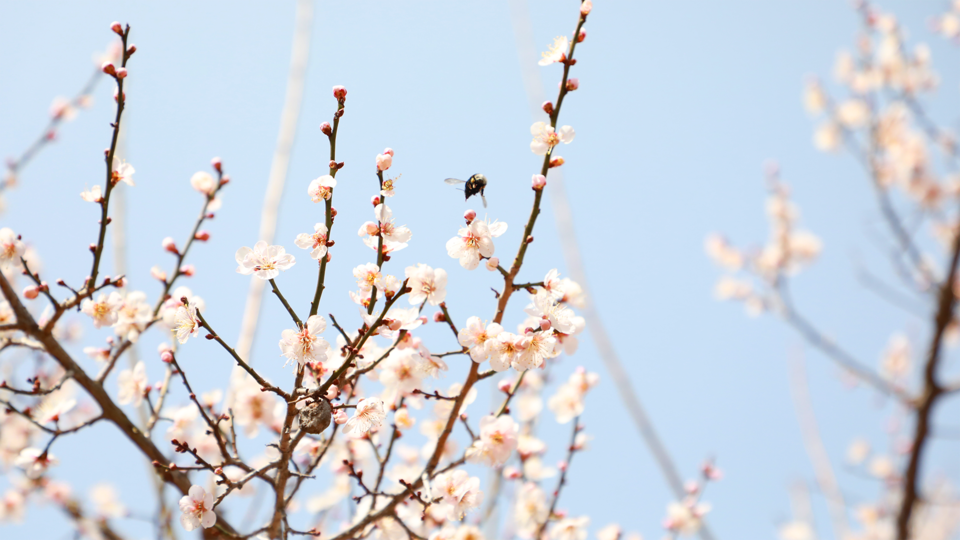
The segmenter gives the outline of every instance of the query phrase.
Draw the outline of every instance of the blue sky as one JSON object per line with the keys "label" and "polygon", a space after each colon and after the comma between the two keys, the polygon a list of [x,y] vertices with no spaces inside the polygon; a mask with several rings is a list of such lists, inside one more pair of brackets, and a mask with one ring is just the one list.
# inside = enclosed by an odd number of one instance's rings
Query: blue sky
{"label": "blue sky", "polygon": [[[577,139],[563,150],[565,179],[594,299],[634,385],[684,476],[693,477],[703,459],[714,456],[727,477],[709,490],[710,522],[719,538],[764,538],[790,516],[788,488],[797,481],[813,483],[789,394],[789,359],[800,350],[807,360],[811,394],[826,447],[852,500],[869,501],[879,486],[839,467],[851,438],[861,435],[885,449],[890,406],[868,389],[849,389],[827,361],[771,316],[750,320],[739,306],[717,303],[711,293],[719,271],[703,256],[704,235],[719,229],[742,246],[765,241],[763,163],[776,158],[802,210],[802,224],[825,240],[823,258],[793,282],[799,308],[864,361],[876,363],[892,331],[923,332],[924,321],[891,307],[856,281],[857,263],[889,275],[889,266],[871,239],[879,219],[866,178],[849,156],[819,154],[811,144],[813,124],[799,102],[804,76],[813,73],[829,78],[837,49],[850,47],[859,23],[848,1],[599,2],[586,26],[589,38],[577,51],[580,88],[565,101],[561,122],[576,127]],[[349,92],[337,153],[348,165],[339,175],[336,263],[321,313],[352,314],[350,268],[370,258],[352,231],[372,216],[373,158],[387,146],[396,150],[393,171],[404,174],[391,208],[414,233],[412,244],[391,262],[395,273],[419,261],[449,270],[449,306],[459,325],[471,314],[490,318],[497,275],[460,269],[444,248],[468,206],[441,179],[482,172],[490,179],[488,215],[511,225],[498,244],[498,255],[512,255],[530,208],[529,178],[540,162],[528,149],[530,120],[507,1],[416,3],[318,3],[306,92],[277,237],[301,262],[279,280],[287,297],[306,310],[316,275],[292,240],[319,220],[317,207],[305,201],[306,184],[326,171],[327,144],[318,127],[336,108],[329,88],[341,83]],[[234,342],[249,278],[235,274],[234,250],[256,242],[261,204],[282,108],[294,16],[294,3],[16,3],[0,6],[0,119],[0,154],[17,155],[41,131],[52,98],[75,93],[92,71],[91,54],[106,47],[113,19],[130,24],[138,51],[129,64],[127,159],[137,168],[136,187],[128,190],[131,286],[156,296],[159,287],[147,275],[151,266],[173,264],[160,247],[161,238],[186,236],[201,202],[187,180],[218,155],[234,181],[225,189],[224,206],[208,227],[213,238],[189,255],[199,272],[186,284],[207,300],[209,319]],[[100,84],[92,110],[82,112],[22,175],[20,187],[9,193],[0,225],[13,227],[40,252],[46,278],[82,279],[97,224],[92,208],[76,196],[86,185],[102,182],[102,149],[108,144],[112,87]],[[556,368],[562,380],[579,364],[601,373],[602,385],[589,396],[585,423],[594,440],[590,451],[577,457],[560,506],[591,517],[594,528],[613,522],[656,539],[670,494],[622,408],[588,337],[577,355]],[[123,440],[106,425],[63,442],[61,474],[81,492],[100,480],[115,482],[128,501],[139,500],[147,488],[145,469]],[[879,6],[898,14],[915,40],[929,43],[944,83],[927,103],[933,116],[954,125],[957,114],[957,49],[928,31],[927,20],[947,8],[945,2],[890,1]],[[534,40],[540,48],[573,29],[577,2],[530,1]],[[274,341],[288,322],[280,306],[267,297],[253,359],[275,380],[285,381]],[[534,282],[563,262],[548,206],[544,209],[522,277]],[[182,355],[199,387],[223,386],[229,373],[229,360],[211,344],[198,339]],[[68,537],[68,528],[50,508],[32,508],[24,525],[4,527],[5,538]],[[928,468],[957,480],[956,441],[938,441]],[[560,67],[541,68],[546,95],[554,96]],[[153,354],[155,335],[143,345],[152,380],[163,372]],[[546,421],[543,435],[550,441],[565,439],[567,430]],[[450,339],[437,326],[427,327],[424,339]],[[150,529],[128,521],[126,529],[145,538]],[[153,508],[144,500],[129,503],[143,515]],[[509,328],[518,322],[522,300],[516,299]],[[88,339],[96,343],[104,333],[90,329]],[[825,500],[813,495],[821,518]],[[444,385],[459,378],[457,366]]]}

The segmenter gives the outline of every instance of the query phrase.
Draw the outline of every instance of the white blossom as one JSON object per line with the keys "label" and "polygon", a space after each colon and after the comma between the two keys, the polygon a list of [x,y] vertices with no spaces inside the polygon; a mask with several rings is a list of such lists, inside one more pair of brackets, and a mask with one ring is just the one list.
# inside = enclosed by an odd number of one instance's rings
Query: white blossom
{"label": "white blossom", "polygon": [[235,259],[238,264],[237,272],[246,275],[253,274],[260,279],[267,280],[277,277],[281,270],[286,270],[293,266],[295,262],[294,256],[286,253],[283,247],[278,245],[269,246],[266,242],[261,240],[255,244],[253,248],[243,247],[236,252]]}

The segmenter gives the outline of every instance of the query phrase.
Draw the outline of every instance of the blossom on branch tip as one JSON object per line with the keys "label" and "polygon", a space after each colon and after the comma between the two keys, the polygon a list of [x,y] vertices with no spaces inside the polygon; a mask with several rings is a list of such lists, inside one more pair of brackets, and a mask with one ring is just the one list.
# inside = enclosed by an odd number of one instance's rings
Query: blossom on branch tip
{"label": "blossom on branch tip", "polygon": [[210,174],[203,171],[198,171],[190,179],[191,186],[197,191],[208,196],[212,196],[218,187],[218,182]]}
{"label": "blossom on branch tip", "polygon": [[492,239],[501,235],[507,230],[507,224],[502,222],[495,222],[491,223],[486,220],[475,219],[467,226],[459,229],[458,236],[449,240],[446,245],[448,255],[454,258],[458,258],[462,267],[470,271],[478,267],[481,257],[488,258],[494,255],[495,247]]}
{"label": "blossom on branch tip", "polygon": [[483,361],[490,355],[487,345],[487,341],[498,336],[503,331],[503,327],[497,323],[492,323],[486,326],[479,317],[473,316],[468,319],[466,324],[458,333],[458,341],[460,345],[469,349],[469,353],[473,361],[478,363]]}
{"label": "blossom on branch tip", "polygon": [[493,415],[487,415],[480,420],[480,436],[466,452],[465,457],[470,463],[481,463],[494,467],[498,467],[504,464],[518,445],[519,425],[508,415],[497,417]]}
{"label": "blossom on branch tip", "polygon": [[545,66],[562,61],[566,58],[566,52],[568,48],[569,42],[568,38],[564,36],[559,36],[554,39],[554,41],[546,52],[542,53],[542,59],[537,63],[541,66]]}
{"label": "blossom on branch tip", "polygon": [[271,246],[261,240],[255,244],[253,248],[243,247],[236,252],[235,259],[239,265],[236,272],[246,275],[253,274],[260,279],[267,280],[277,277],[281,270],[286,270],[293,266],[295,262],[294,256],[286,253],[283,247],[278,245]]}
{"label": "blossom on branch tip", "polygon": [[317,314],[308,318],[302,329],[287,329],[283,331],[279,345],[283,356],[287,358],[285,365],[292,360],[300,367],[310,362],[321,362],[326,361],[331,350],[328,342],[319,335],[325,330],[326,324],[325,319]]}
{"label": "blossom on branch tip", "polygon": [[94,185],[93,187],[80,193],[81,198],[85,201],[90,202],[100,202],[102,199],[102,191],[99,185]]}
{"label": "blossom on branch tip", "polygon": [[377,250],[380,243],[379,237],[383,238],[383,253],[390,253],[407,247],[407,242],[412,238],[412,232],[407,226],[395,226],[391,209],[384,204],[377,204],[375,208],[375,215],[379,224],[365,223],[359,230],[357,235],[363,237],[363,243],[372,249]]}
{"label": "blossom on branch tip", "polygon": [[213,527],[216,522],[217,517],[213,510],[213,506],[214,498],[212,493],[207,493],[201,486],[193,485],[189,488],[188,495],[183,496],[178,503],[182,514],[179,520],[186,531],[192,531],[198,527],[209,528]]}
{"label": "blossom on branch tip", "polygon": [[366,398],[359,401],[356,407],[356,411],[353,417],[348,420],[344,426],[343,432],[348,435],[355,436],[361,436],[367,433],[372,429],[379,428],[382,424],[386,416],[383,401],[378,398]]}
{"label": "blossom on branch tip", "polygon": [[197,314],[197,307],[193,305],[185,306],[181,306],[175,311],[175,330],[177,339],[180,344],[184,344],[192,336],[196,337],[199,331],[200,323]]}
{"label": "blossom on branch tip", "polygon": [[405,276],[408,281],[408,287],[412,290],[408,295],[409,304],[414,305],[420,304],[425,301],[434,306],[438,305],[444,301],[446,294],[447,272],[442,269],[435,269],[425,264],[420,263],[416,267],[410,266],[405,269]]}
{"label": "blossom on branch tip", "polygon": [[311,258],[320,261],[327,253],[328,247],[327,245],[329,232],[327,226],[323,223],[316,223],[314,227],[314,234],[303,233],[298,234],[295,240],[295,245],[303,249],[311,250],[310,254]]}
{"label": "blossom on branch tip", "polygon": [[24,448],[19,454],[14,463],[18,467],[22,468],[29,479],[35,480],[41,477],[49,467],[59,464],[59,460],[50,453],[42,451],[37,448]]}
{"label": "blossom on branch tip", "polygon": [[121,296],[118,292],[114,291],[107,295],[101,292],[96,301],[90,298],[84,300],[81,304],[81,311],[93,318],[94,325],[97,329],[106,326],[111,326],[118,321],[118,312],[123,304],[123,300]]}
{"label": "blossom on branch tip", "polygon": [[111,183],[115,185],[119,182],[122,181],[131,186],[134,186],[133,175],[135,171],[134,167],[128,163],[116,157],[113,158],[111,173]]}
{"label": "blossom on branch tip", "polygon": [[533,124],[530,129],[531,133],[534,137],[530,145],[531,151],[538,155],[546,155],[549,150],[561,142],[568,144],[574,140],[575,136],[575,130],[570,126],[563,126],[558,130],[546,123],[541,121]]}
{"label": "blossom on branch tip", "polygon": [[18,268],[21,263],[20,259],[25,254],[26,248],[15,232],[11,228],[0,228],[0,269]]}
{"label": "blossom on branch tip", "polygon": [[330,175],[324,175],[312,180],[308,187],[308,192],[313,202],[317,203],[323,200],[329,200],[332,196],[332,190],[337,184],[336,179]]}

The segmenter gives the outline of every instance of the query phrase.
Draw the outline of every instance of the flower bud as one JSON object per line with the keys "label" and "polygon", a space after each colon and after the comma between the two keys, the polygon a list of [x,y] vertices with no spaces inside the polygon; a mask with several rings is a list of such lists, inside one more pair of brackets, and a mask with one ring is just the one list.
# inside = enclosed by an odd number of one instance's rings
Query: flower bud
{"label": "flower bud", "polygon": [[323,133],[329,137],[332,133],[332,128],[329,122],[324,122],[320,124],[320,128],[322,132]]}
{"label": "flower bud", "polygon": [[335,399],[338,396],[339,392],[337,385],[331,385],[328,389],[325,395],[328,401]]}
{"label": "flower bud", "polygon": [[542,190],[546,185],[546,177],[543,175],[537,174],[532,176],[532,188],[535,190]]}
{"label": "flower bud", "polygon": [[172,351],[168,350],[164,350],[166,351],[161,352],[160,356],[161,360],[165,363],[169,363],[173,362],[174,358]]}
{"label": "flower bud", "polygon": [[513,385],[509,379],[503,379],[498,384],[498,389],[503,392],[507,394],[511,390]]}
{"label": "flower bud", "polygon": [[551,326],[551,322],[547,319],[541,319],[539,325],[540,323],[540,328],[542,331],[546,331],[550,330]]}
{"label": "flower bud", "polygon": [[334,422],[339,425],[345,424],[348,420],[347,414],[345,413],[343,409],[338,409],[334,415]]}
{"label": "flower bud", "polygon": [[392,319],[389,321],[388,328],[392,331],[396,331],[400,330],[402,326],[402,322],[400,320]]}
{"label": "flower bud", "polygon": [[127,57],[131,56],[137,51],[137,47],[133,44],[131,44],[127,49]]}
{"label": "flower bud", "polygon": [[122,35],[123,31],[122,25],[119,22],[115,21],[111,24],[111,30],[118,34]]}
{"label": "flower bud", "polygon": [[579,87],[579,82],[578,78],[571,78],[567,80],[566,87],[567,91],[574,91],[578,89]]}
{"label": "flower bud", "polygon": [[499,266],[499,259],[496,257],[492,257],[487,259],[485,264],[487,269],[490,271],[496,271]]}
{"label": "flower bud", "polygon": [[558,470],[562,472],[567,470],[568,466],[568,462],[565,460],[561,460],[557,465]]}
{"label": "flower bud", "polygon": [[218,173],[222,173],[222,162],[220,157],[214,157],[211,161],[211,165]]}
{"label": "flower bud", "polygon": [[446,321],[446,318],[442,311],[439,311],[434,313],[433,318],[434,322],[441,323]]}
{"label": "flower bud", "polygon": [[36,299],[39,295],[40,291],[40,287],[33,285],[35,286],[29,286],[24,289],[22,295],[27,299],[31,300]]}
{"label": "flower bud", "polygon": [[326,255],[326,262],[329,263],[331,262],[332,258],[332,254],[328,251]]}
{"label": "flower bud", "polygon": [[158,280],[165,282],[167,279],[167,273],[157,266],[154,266],[150,271],[151,277]]}
{"label": "flower bud", "polygon": [[392,155],[388,154],[378,154],[376,158],[376,162],[378,171],[385,171],[389,169],[392,164]]}
{"label": "flower bud", "polygon": [[121,68],[115,70],[116,78],[121,79],[126,78],[127,74],[127,72],[126,68],[121,67]]}
{"label": "flower bud", "polygon": [[424,325],[428,324],[428,319],[426,316],[422,316],[420,317],[419,318],[419,322],[420,321],[422,325]]}
{"label": "flower bud", "polygon": [[337,85],[333,87],[333,96],[339,101],[344,101],[347,94],[347,91],[344,86]]}
{"label": "flower bud", "polygon": [[553,104],[549,101],[545,101],[542,105],[542,107],[543,111],[549,115],[552,115],[554,108]]}
{"label": "flower bud", "polygon": [[378,206],[381,202],[380,195],[376,195],[371,197],[371,203],[374,207]]}
{"label": "flower bud", "polygon": [[472,222],[476,217],[477,215],[475,211],[471,209],[468,209],[464,214],[464,218],[468,224]]}
{"label": "flower bud", "polygon": [[191,264],[181,266],[180,270],[180,274],[188,277],[192,277],[195,273],[195,267]]}
{"label": "flower bud", "polygon": [[337,168],[337,164],[336,161],[332,160],[330,162],[329,160],[328,167],[330,169],[335,169]]}
{"label": "flower bud", "polygon": [[199,230],[195,235],[195,239],[199,241],[208,241],[210,237],[210,233],[208,231],[204,230]]}
{"label": "flower bud", "polygon": [[116,73],[116,69],[114,65],[110,62],[104,62],[101,67],[102,72],[106,74],[114,76]]}
{"label": "flower bud", "polygon": [[577,37],[577,42],[579,43],[583,42],[586,38],[587,34],[585,30],[586,29],[581,29]]}
{"label": "flower bud", "polygon": [[581,4],[580,10],[581,16],[585,17],[591,12],[592,8],[592,0],[584,0]]}
{"label": "flower bud", "polygon": [[335,208],[331,207],[331,218],[335,218],[337,215],[337,211]]}
{"label": "flower bud", "polygon": [[179,253],[174,240],[172,237],[167,237],[163,239],[162,244],[163,249],[167,251],[175,254]]}
{"label": "flower bud", "polygon": [[565,162],[563,158],[559,156],[556,157],[551,159],[549,163],[549,168],[553,168],[557,167],[562,166]]}
{"label": "flower bud", "polygon": [[526,237],[525,241],[528,245],[529,244],[533,243],[534,239],[535,238],[531,235],[530,235]]}
{"label": "flower bud", "polygon": [[391,147],[390,149],[388,146],[383,152],[383,154],[391,156],[391,157],[394,156],[394,152]]}

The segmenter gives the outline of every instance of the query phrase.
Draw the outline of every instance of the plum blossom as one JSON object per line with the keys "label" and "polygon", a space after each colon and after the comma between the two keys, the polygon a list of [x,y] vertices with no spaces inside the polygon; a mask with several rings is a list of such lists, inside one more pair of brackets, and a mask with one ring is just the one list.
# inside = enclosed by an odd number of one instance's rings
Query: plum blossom
{"label": "plum blossom", "polygon": [[41,477],[49,467],[59,464],[59,460],[51,454],[40,450],[39,448],[24,448],[15,461],[15,465],[23,469],[27,477],[34,480]]}
{"label": "plum blossom", "polygon": [[23,257],[26,247],[15,232],[11,228],[0,228],[0,269],[18,268],[21,263],[20,259]]}
{"label": "plum blossom", "polygon": [[514,361],[517,355],[520,351],[519,345],[520,337],[510,332],[500,332],[497,336],[492,339],[487,340],[486,345],[488,355],[489,353],[491,367],[498,372],[508,369]]}
{"label": "plum blossom", "polygon": [[412,290],[408,295],[409,303],[413,305],[420,304],[426,301],[435,307],[445,300],[446,292],[447,272],[442,269],[434,269],[427,265],[422,263],[414,267],[407,267],[404,272],[408,282],[407,286]]}
{"label": "plum blossom", "polygon": [[323,200],[330,200],[332,196],[332,191],[335,186],[336,188],[337,183],[334,177],[330,175],[324,175],[312,181],[311,182],[308,187],[308,192],[313,202],[317,203]]}
{"label": "plum blossom", "polygon": [[480,482],[478,477],[470,477],[465,470],[453,470],[438,475],[433,482],[431,495],[434,499],[441,498],[440,504],[445,508],[448,519],[459,521],[463,519],[467,511],[479,507],[483,499],[483,493],[479,488]]}
{"label": "plum blossom", "polygon": [[552,43],[546,52],[542,53],[542,59],[537,63],[541,66],[545,66],[565,60],[566,51],[568,50],[569,41],[566,36],[559,36],[554,39],[553,45]]}
{"label": "plum blossom", "polygon": [[537,122],[532,125],[530,130],[534,138],[530,145],[531,151],[538,155],[546,155],[550,150],[561,142],[568,144],[572,142],[575,136],[575,130],[570,126],[566,125],[557,130],[552,126],[543,122]]}
{"label": "plum blossom", "polygon": [[583,413],[584,407],[584,399],[587,391],[599,382],[599,376],[594,373],[588,373],[581,367],[572,375],[569,380],[558,389],[556,394],[548,400],[548,407],[555,413],[557,422],[561,424],[566,423]]}
{"label": "plum blossom", "polygon": [[200,171],[191,176],[190,182],[193,189],[209,197],[214,195],[218,186],[218,183],[208,172]]}
{"label": "plum blossom", "polygon": [[541,367],[546,359],[555,357],[560,353],[558,340],[554,337],[552,332],[530,332],[521,339],[518,346],[519,350],[511,364],[518,372]]}
{"label": "plum blossom", "polygon": [[126,183],[131,186],[134,186],[133,175],[136,172],[132,165],[121,160],[115,156],[113,159],[112,165],[111,182],[114,185],[121,181]]}
{"label": "plum blossom", "polygon": [[196,337],[199,331],[201,325],[197,313],[197,308],[193,305],[187,306],[182,306],[176,310],[175,319],[175,330],[178,342],[182,344],[186,343],[190,336]]}
{"label": "plum blossom", "polygon": [[322,362],[326,360],[330,352],[330,347],[327,341],[319,336],[325,329],[326,323],[324,317],[317,315],[313,315],[308,318],[302,329],[287,329],[283,331],[279,345],[283,355],[288,359],[284,365],[292,361],[301,366],[311,362]]}
{"label": "plum blossom", "polygon": [[559,332],[566,334],[571,334],[575,332],[574,314],[571,310],[559,302],[557,298],[550,291],[540,290],[536,294],[531,296],[532,303],[525,310],[526,313],[532,316],[541,318],[549,321],[552,328]]}
{"label": "plum blossom", "polygon": [[547,503],[546,496],[542,489],[534,482],[526,482],[517,491],[514,508],[514,523],[520,536],[527,538],[533,538],[540,525],[547,520],[549,513],[549,507]]}
{"label": "plum blossom", "polygon": [[372,429],[379,428],[382,424],[386,416],[383,401],[377,398],[366,398],[360,400],[357,405],[355,415],[346,422],[343,432],[348,435],[355,436],[361,436],[367,433]]}
{"label": "plum blossom", "polygon": [[499,323],[484,324],[479,317],[469,317],[465,326],[458,332],[458,341],[461,346],[469,348],[470,355],[474,362],[481,362],[487,358],[490,353],[487,346],[487,341],[498,336],[503,331],[503,327]]}
{"label": "plum blossom", "polygon": [[117,321],[114,326],[114,330],[117,335],[127,338],[131,342],[137,342],[141,333],[143,332],[153,319],[152,308],[148,305],[146,294],[140,291],[134,291],[127,294],[122,305],[119,310]]}
{"label": "plum blossom", "polygon": [[366,263],[366,264],[358,266],[353,269],[353,275],[359,288],[363,292],[370,292],[375,287],[380,288],[382,284],[383,275],[381,274],[379,266],[374,263]]}
{"label": "plum blossom", "polygon": [[323,223],[316,223],[314,227],[314,234],[304,233],[298,234],[295,240],[295,245],[303,249],[311,250],[310,257],[316,260],[320,260],[327,255],[328,227]]}
{"label": "plum blossom", "polygon": [[498,467],[504,464],[518,445],[519,425],[508,415],[497,417],[489,414],[480,420],[480,437],[466,452],[466,459],[473,463],[481,463],[494,467]]}
{"label": "plum blossom", "polygon": [[84,300],[81,304],[81,311],[93,318],[94,325],[97,329],[106,326],[111,326],[117,322],[118,318],[118,313],[123,305],[123,299],[118,292],[114,291],[107,295],[101,292],[96,301],[89,298]]}
{"label": "plum blossom", "polygon": [[186,298],[189,306],[195,307],[198,313],[203,313],[205,310],[205,302],[202,297],[193,294],[189,287],[181,286],[174,290],[170,297],[163,304],[160,311],[160,315],[164,325],[171,329],[176,328],[177,324],[176,318],[178,309],[184,305],[182,299]]}
{"label": "plum blossom", "polygon": [[257,436],[261,424],[269,426],[273,425],[276,419],[276,401],[271,393],[261,391],[260,385],[251,377],[243,372],[238,372],[234,383],[235,387],[235,392],[232,406],[235,413],[235,421],[238,426],[243,426],[247,436],[252,438]]}
{"label": "plum blossom", "polygon": [[139,361],[133,369],[127,369],[120,372],[118,376],[118,385],[119,389],[117,403],[123,405],[132,402],[135,407],[139,407],[143,401],[145,391],[148,387],[148,380],[146,375],[144,362]]}
{"label": "plum blossom", "polygon": [[80,193],[82,199],[87,202],[100,202],[102,199],[102,191],[100,185],[94,185],[93,187]]}
{"label": "plum blossom", "polygon": [[667,512],[667,516],[664,521],[665,528],[681,535],[694,535],[699,531],[702,525],[702,518],[710,509],[710,505],[706,503],[694,503],[691,501],[686,501],[682,503],[675,502],[668,505]]}
{"label": "plum blossom", "polygon": [[366,224],[360,228],[357,235],[363,238],[364,244],[376,251],[380,242],[379,238],[382,237],[384,254],[400,250],[408,246],[407,242],[412,238],[412,232],[407,226],[395,226],[391,209],[384,204],[378,204],[375,208],[375,215],[379,224],[371,227]]}
{"label": "plum blossom", "polygon": [[496,222],[491,223],[486,220],[475,219],[469,224],[458,231],[459,236],[452,238],[447,242],[446,247],[449,256],[458,259],[463,268],[470,270],[477,268],[481,257],[486,258],[493,256],[495,249],[493,238],[498,237],[507,230],[507,224],[502,222]]}
{"label": "plum blossom", "polygon": [[182,514],[180,518],[180,522],[186,531],[191,531],[201,526],[205,528],[213,527],[216,522],[217,517],[213,510],[214,497],[212,493],[206,493],[203,487],[196,485],[192,485],[187,494],[180,499],[179,504]]}
{"label": "plum blossom", "polygon": [[550,540],[586,540],[588,534],[587,529],[590,519],[586,516],[576,518],[566,517],[560,520],[551,530],[549,534]]}
{"label": "plum blossom", "polygon": [[24,517],[26,505],[26,499],[23,493],[15,489],[8,489],[0,499],[0,522],[5,521],[10,521],[18,523],[22,522]]}
{"label": "plum blossom", "polygon": [[286,270],[293,266],[295,262],[294,256],[286,253],[283,247],[278,245],[269,246],[266,242],[261,240],[255,244],[253,249],[246,247],[241,248],[235,253],[235,258],[239,265],[236,272],[246,275],[255,274],[259,279],[268,280],[277,277],[281,270]]}

